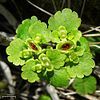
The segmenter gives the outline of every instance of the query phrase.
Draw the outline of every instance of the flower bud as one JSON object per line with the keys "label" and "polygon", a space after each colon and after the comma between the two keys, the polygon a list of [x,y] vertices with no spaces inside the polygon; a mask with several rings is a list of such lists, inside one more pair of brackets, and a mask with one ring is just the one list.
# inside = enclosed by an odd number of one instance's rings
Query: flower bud
{"label": "flower bud", "polygon": [[27,50],[23,50],[21,53],[21,58],[28,58],[32,57],[32,52]]}

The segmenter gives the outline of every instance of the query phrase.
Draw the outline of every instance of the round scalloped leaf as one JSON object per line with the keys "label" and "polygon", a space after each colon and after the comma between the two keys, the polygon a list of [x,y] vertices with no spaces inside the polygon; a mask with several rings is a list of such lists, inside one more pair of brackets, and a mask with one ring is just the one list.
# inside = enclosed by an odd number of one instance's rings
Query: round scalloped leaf
{"label": "round scalloped leaf", "polygon": [[19,65],[22,65],[26,62],[20,58],[21,56],[21,51],[22,51],[27,48],[26,47],[25,43],[20,39],[18,38],[14,40],[9,44],[11,45],[7,47],[6,51],[9,56],[8,57],[9,62],[13,62],[13,64],[17,65],[15,66]]}
{"label": "round scalloped leaf", "polygon": [[36,63],[37,62],[33,59],[29,59],[25,64],[24,67],[23,65],[21,70],[23,71],[32,70],[33,70],[33,68],[35,72],[35,67],[34,69]]}
{"label": "round scalloped leaf", "polygon": [[64,87],[68,86],[69,83],[68,78],[69,80],[69,76],[66,70],[66,68],[62,68],[59,70],[54,70],[54,74],[50,79],[50,83],[56,87]]}
{"label": "round scalloped leaf", "polygon": [[[82,78],[85,76],[89,76],[92,72],[92,68],[94,68],[95,64],[92,58],[92,54],[90,53],[90,49],[88,43],[88,41],[83,37],[80,38],[80,45],[82,50],[83,48],[83,50],[78,52],[78,55],[76,50],[75,53],[79,56],[80,56],[79,59],[79,63],[75,65],[71,65],[72,66],[67,68],[67,70],[68,72],[71,77],[75,77]],[[81,56],[79,55],[80,52]],[[70,63],[69,65],[70,66]]]}
{"label": "round scalloped leaf", "polygon": [[50,31],[51,30],[55,30],[60,26],[65,26],[67,31],[70,32],[73,30],[77,30],[81,23],[81,19],[79,18],[78,17],[77,13],[73,11],[73,13],[71,9],[66,8],[62,10],[62,11],[63,12],[59,11],[57,13],[56,12],[54,16],[50,17],[49,21],[48,22]]}
{"label": "round scalloped leaf", "polygon": [[60,51],[56,50],[48,50],[46,53],[47,57],[50,59],[51,63],[54,67],[55,69],[59,69],[60,67],[64,65],[65,61],[64,60],[66,59],[66,55],[65,54],[61,54]]}
{"label": "round scalloped leaf", "polygon": [[46,42],[50,41],[49,36],[50,32],[47,28],[47,27],[46,23],[39,21],[36,22],[30,26],[28,31],[30,36],[33,38],[31,39],[35,39],[36,37],[40,37],[41,38],[41,42],[45,43]]}
{"label": "round scalloped leaf", "polygon": [[85,50],[82,46],[78,46],[74,49],[76,50],[74,51],[77,56],[82,56],[84,54],[84,50]]}
{"label": "round scalloped leaf", "polygon": [[32,83],[39,80],[38,74],[34,71],[36,71],[35,66],[35,65],[39,62],[33,59],[29,59],[31,60],[28,60],[24,66],[22,67],[22,71],[23,71],[21,75],[23,79],[27,80]]}
{"label": "round scalloped leaf", "polygon": [[85,94],[89,94],[87,93],[92,94],[96,89],[96,79],[92,76],[88,76],[90,77],[86,77],[82,79],[78,78],[77,77],[73,83],[73,87],[76,91],[78,93],[82,95]]}
{"label": "round scalloped leaf", "polygon": [[25,40],[30,37],[28,33],[29,28],[31,24],[33,24],[38,20],[37,17],[33,16],[32,15],[31,19],[26,19],[21,22],[23,23],[19,25],[16,31],[17,35],[16,36],[17,38],[21,38],[21,39]]}
{"label": "round scalloped leaf", "polygon": [[38,74],[34,72],[31,70],[26,70],[28,71],[24,71],[21,73],[21,77],[26,80],[27,80],[31,83],[34,83],[35,81],[39,81],[39,79]]}
{"label": "round scalloped leaf", "polygon": [[[82,73],[86,76],[89,76],[92,72],[92,68],[96,67],[95,66],[95,63],[91,56],[91,53],[88,53],[86,51],[82,57],[80,57],[80,61],[79,66],[81,71],[82,69]],[[78,69],[77,71],[79,72]]]}
{"label": "round scalloped leaf", "polygon": [[[82,78],[85,76],[83,75],[88,76],[92,73],[92,68],[94,68],[95,64],[92,58],[91,57],[91,53],[87,52],[86,52],[82,55],[84,56],[79,57],[79,63],[75,65],[72,65],[72,67],[67,67],[67,72],[69,73],[70,77],[75,77]],[[69,64],[69,66],[70,66],[70,65]]]}
{"label": "round scalloped leaf", "polygon": [[67,68],[67,72],[68,73],[70,77],[75,78],[76,76],[76,70],[75,72],[76,68],[74,67],[70,67],[70,65],[65,67]]}
{"label": "round scalloped leaf", "polygon": [[[86,52],[90,52],[89,44],[86,38],[82,37],[81,36],[80,41],[81,46],[85,51]],[[91,53],[91,55],[92,55],[92,54]]]}

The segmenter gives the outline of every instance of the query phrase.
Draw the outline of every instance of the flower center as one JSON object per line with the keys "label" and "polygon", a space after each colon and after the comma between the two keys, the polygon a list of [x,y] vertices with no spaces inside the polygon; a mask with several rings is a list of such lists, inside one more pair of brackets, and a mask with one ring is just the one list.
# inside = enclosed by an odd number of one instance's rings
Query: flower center
{"label": "flower center", "polygon": [[66,50],[70,48],[70,44],[67,43],[62,45],[62,50]]}
{"label": "flower center", "polygon": [[38,50],[38,49],[33,43],[29,43],[30,47],[34,50]]}

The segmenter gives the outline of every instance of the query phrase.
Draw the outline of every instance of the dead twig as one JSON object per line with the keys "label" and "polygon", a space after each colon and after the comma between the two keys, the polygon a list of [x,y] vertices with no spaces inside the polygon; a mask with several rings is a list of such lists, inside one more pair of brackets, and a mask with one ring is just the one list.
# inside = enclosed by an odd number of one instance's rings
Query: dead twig
{"label": "dead twig", "polygon": [[100,42],[90,42],[89,45],[95,45],[100,44]]}
{"label": "dead twig", "polygon": [[39,10],[45,13],[50,16],[54,15],[49,12],[45,10],[34,4],[28,0],[26,0],[27,2]]}
{"label": "dead twig", "polygon": [[100,26],[96,26],[98,27],[93,28],[95,27],[90,27],[91,29],[84,32],[82,33],[84,34],[94,31],[100,32]]}
{"label": "dead twig", "polygon": [[0,62],[0,66],[3,72],[8,83],[12,85],[11,87],[10,85],[8,86],[9,90],[10,95],[11,94],[15,94],[14,86],[13,88],[12,86],[14,85],[14,81],[13,83],[11,72],[9,67],[5,62],[1,61]]}
{"label": "dead twig", "polygon": [[96,45],[90,45],[90,47],[95,47],[99,49],[100,49],[100,46]]}
{"label": "dead twig", "polygon": [[7,20],[12,27],[13,25],[13,27],[15,30],[17,25],[17,21],[16,18],[7,10],[9,9],[7,9],[2,5],[0,3],[0,14],[2,14]]}
{"label": "dead twig", "polygon": [[51,85],[49,83],[46,87],[47,92],[48,92],[52,99],[53,100],[60,100],[57,94],[57,93],[56,89]]}
{"label": "dead twig", "polygon": [[100,34],[98,33],[96,34],[83,34],[83,36],[88,37],[96,37],[100,36]]}
{"label": "dead twig", "polygon": [[8,46],[10,42],[14,39],[14,36],[8,35],[8,34],[4,32],[0,32],[0,45]]}

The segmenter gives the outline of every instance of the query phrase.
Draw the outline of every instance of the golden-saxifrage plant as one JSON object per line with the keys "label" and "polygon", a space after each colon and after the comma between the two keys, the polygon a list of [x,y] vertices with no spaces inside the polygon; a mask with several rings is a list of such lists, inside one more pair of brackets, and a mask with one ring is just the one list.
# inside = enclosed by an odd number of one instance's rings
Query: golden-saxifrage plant
{"label": "golden-saxifrage plant", "polygon": [[31,19],[27,19],[21,22],[23,23],[18,26],[18,27],[16,31],[17,34],[16,34],[15,38],[10,44],[7,48],[6,51],[8,55],[8,60],[17,66],[21,65],[22,74],[21,75],[23,79],[27,80],[31,83],[33,83],[36,81],[40,81],[44,80],[49,84],[51,84],[56,87],[68,87],[69,83],[70,80],[74,78],[75,79],[72,85],[75,90],[80,94],[85,94],[94,92],[96,88],[96,81],[94,77],[89,75],[92,73],[92,68],[94,68],[95,64],[92,58],[92,55],[89,47],[88,42],[83,36],[82,38],[82,34],[78,29],[81,23],[81,19],[79,18],[78,17],[77,13],[71,10],[71,9],[66,8],[61,11],[56,12],[54,16],[50,17],[48,21],[48,27],[47,24],[38,20],[36,16],[32,16]]}

